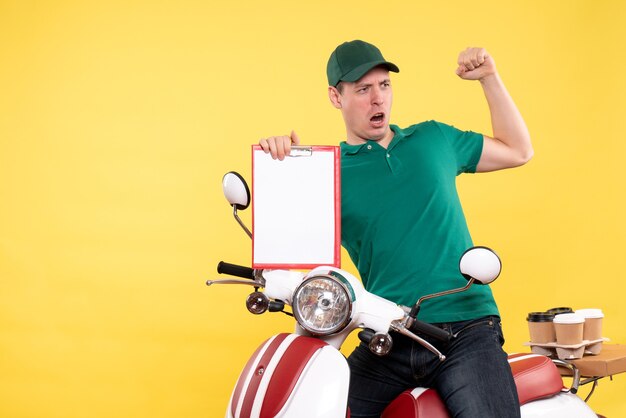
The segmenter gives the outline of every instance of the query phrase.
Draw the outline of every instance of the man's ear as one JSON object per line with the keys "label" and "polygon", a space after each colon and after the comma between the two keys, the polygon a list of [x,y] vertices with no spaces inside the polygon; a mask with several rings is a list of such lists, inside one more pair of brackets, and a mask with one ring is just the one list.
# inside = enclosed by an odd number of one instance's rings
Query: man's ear
{"label": "man's ear", "polygon": [[335,108],[340,109],[342,108],[341,102],[342,98],[340,93],[339,92],[336,87],[332,86],[328,86],[328,95],[330,100],[332,104]]}

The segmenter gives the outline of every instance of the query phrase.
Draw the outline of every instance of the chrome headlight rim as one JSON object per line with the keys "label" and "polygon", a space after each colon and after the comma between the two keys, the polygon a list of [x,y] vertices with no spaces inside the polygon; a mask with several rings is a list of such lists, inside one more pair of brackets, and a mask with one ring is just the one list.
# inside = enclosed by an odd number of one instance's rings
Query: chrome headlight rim
{"label": "chrome headlight rim", "polygon": [[[305,330],[315,336],[323,336],[335,334],[343,330],[352,321],[353,301],[350,297],[351,293],[347,286],[335,277],[329,274],[316,274],[316,275],[306,278],[294,291],[292,299],[293,303],[292,307],[294,316],[300,326]],[[300,316],[300,312],[297,306],[297,299],[299,294],[307,284],[314,280],[318,280],[321,279],[326,279],[331,281],[339,286],[345,294],[348,305],[347,313],[344,319],[339,323],[330,329],[323,331],[308,326],[305,320]]]}

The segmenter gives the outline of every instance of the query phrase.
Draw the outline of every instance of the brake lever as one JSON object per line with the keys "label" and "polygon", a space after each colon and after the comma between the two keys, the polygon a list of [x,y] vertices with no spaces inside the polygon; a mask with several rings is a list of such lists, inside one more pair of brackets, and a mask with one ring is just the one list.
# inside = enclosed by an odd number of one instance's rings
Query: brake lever
{"label": "brake lever", "polygon": [[391,329],[416,341],[434,354],[438,356],[441,363],[447,358],[442,353],[431,344],[427,341],[411,332],[402,325],[402,323],[391,323]]}
{"label": "brake lever", "polygon": [[264,283],[260,283],[262,282],[256,280],[232,279],[221,279],[219,280],[207,280],[206,283],[207,286],[210,286],[214,284],[238,284],[249,285],[255,287],[264,287]]}

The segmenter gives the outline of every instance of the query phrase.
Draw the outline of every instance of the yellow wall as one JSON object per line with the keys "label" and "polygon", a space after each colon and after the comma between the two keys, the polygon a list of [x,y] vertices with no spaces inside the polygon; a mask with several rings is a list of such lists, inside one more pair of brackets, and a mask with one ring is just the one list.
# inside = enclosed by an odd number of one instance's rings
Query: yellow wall
{"label": "yellow wall", "polygon": [[[504,261],[504,274],[493,287],[504,319],[508,351],[524,351],[527,312],[563,305],[602,308],[606,314],[605,336],[626,344],[624,301],[626,222],[622,214],[625,143],[622,126],[626,112],[624,1],[439,2],[389,1],[254,2],[152,1],[0,1],[0,417],[221,417],[238,372],[256,344],[272,333],[292,328],[288,317],[249,315],[242,304],[249,288],[205,288],[204,280],[214,277],[218,260],[250,263],[250,244],[234,222],[221,193],[221,175],[232,168],[250,176],[249,145],[263,136],[297,130],[305,144],[336,144],[344,135],[341,117],[326,101],[325,63],[331,50],[342,41],[361,37],[377,44],[403,71],[393,78],[395,97],[393,122],[404,125],[431,118],[490,134],[489,116],[479,84],[458,80],[454,73],[457,52],[469,45],[487,46],[526,119],[534,139],[536,158],[523,169],[459,179],[461,192],[475,242],[495,247]],[[590,404],[608,416],[626,416],[625,375],[603,383]],[[354,271],[344,252],[344,267]],[[297,213],[297,208],[285,208],[285,215]]]}

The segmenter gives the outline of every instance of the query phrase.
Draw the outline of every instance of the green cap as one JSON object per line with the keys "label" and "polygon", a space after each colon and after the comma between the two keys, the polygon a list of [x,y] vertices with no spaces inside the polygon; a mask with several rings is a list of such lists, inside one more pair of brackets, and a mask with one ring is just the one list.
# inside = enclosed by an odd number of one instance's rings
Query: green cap
{"label": "green cap", "polygon": [[330,56],[327,66],[327,73],[328,81],[330,86],[335,86],[341,81],[353,82],[358,80],[374,67],[383,65],[390,71],[399,72],[399,68],[394,64],[385,60],[380,51],[376,46],[361,40],[353,40],[355,41],[345,42],[337,47]]}

